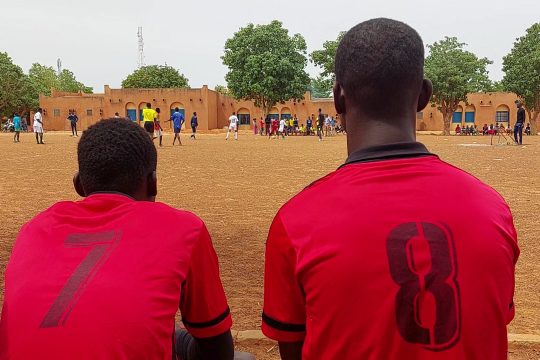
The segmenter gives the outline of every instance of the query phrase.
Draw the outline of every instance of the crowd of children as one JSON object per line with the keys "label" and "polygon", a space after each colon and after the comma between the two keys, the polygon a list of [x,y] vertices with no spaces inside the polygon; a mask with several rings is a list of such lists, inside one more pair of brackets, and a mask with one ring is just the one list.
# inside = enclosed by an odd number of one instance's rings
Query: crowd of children
{"label": "crowd of children", "polygon": [[[305,136],[318,135],[317,128],[312,125],[316,122],[314,114],[306,119],[305,124],[299,122],[298,117],[295,115],[291,117],[282,117],[281,119],[269,115],[264,118],[254,118],[252,121],[254,135],[267,136],[269,139],[281,137],[283,139],[287,136]],[[328,136],[333,136],[340,133],[346,133],[343,127],[338,121],[337,115],[333,116],[325,115],[323,130],[321,131],[321,135]]]}
{"label": "crowd of children", "polygon": [[[489,124],[491,125],[484,124],[480,132],[478,129],[477,125],[468,125],[463,127],[458,124],[455,129],[455,135],[494,135],[502,133],[512,134],[512,129],[509,124],[505,129],[504,124],[496,124]],[[527,123],[524,131],[526,135],[531,135],[531,128],[530,123]]]}

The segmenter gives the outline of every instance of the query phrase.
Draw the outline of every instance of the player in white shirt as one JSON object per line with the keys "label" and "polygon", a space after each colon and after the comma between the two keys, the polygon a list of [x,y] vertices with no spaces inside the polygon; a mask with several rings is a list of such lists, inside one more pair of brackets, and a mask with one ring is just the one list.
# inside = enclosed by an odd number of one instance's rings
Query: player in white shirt
{"label": "player in white shirt", "polygon": [[234,131],[235,140],[238,140],[238,130],[239,120],[236,115],[234,111],[233,113],[229,118],[229,124],[228,131],[226,136],[226,140],[228,140],[231,131]]}
{"label": "player in white shirt", "polygon": [[282,137],[282,139],[285,139],[285,134],[286,120],[282,118],[280,121],[278,133],[278,138],[280,134]]}
{"label": "player in white shirt", "polygon": [[42,113],[41,115],[42,110],[43,109],[39,108],[38,109],[34,115],[33,129],[36,137],[37,144],[44,144],[43,139],[43,126]]}

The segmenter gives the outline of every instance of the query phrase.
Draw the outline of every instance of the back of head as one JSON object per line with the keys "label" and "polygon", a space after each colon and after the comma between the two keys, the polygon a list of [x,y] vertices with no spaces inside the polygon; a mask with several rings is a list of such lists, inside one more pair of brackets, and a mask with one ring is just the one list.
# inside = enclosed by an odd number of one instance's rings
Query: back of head
{"label": "back of head", "polygon": [[156,170],[157,162],[157,152],[149,136],[141,127],[130,121],[112,118],[100,121],[84,131],[78,146],[79,175],[83,189],[87,195],[96,192],[117,192],[132,195],[137,191],[144,179],[152,174]]}
{"label": "back of head", "polygon": [[335,67],[336,81],[345,91],[350,102],[359,107],[364,114],[381,118],[399,115],[404,107],[417,100],[422,86],[424,59],[424,47],[421,37],[413,28],[401,22],[384,18],[377,18],[360,23],[349,30],[339,44],[335,60]]}

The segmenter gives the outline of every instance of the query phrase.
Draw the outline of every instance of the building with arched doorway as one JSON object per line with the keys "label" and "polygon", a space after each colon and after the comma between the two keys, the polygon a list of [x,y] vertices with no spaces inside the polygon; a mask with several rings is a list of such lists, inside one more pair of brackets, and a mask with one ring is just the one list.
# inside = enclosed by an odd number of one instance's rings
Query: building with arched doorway
{"label": "building with arched doorway", "polygon": [[[204,131],[223,129],[228,125],[228,119],[233,112],[237,112],[242,128],[247,129],[253,126],[253,120],[264,118],[265,114],[250,101],[234,99],[211,90],[207,86],[197,89],[115,89],[105,86],[104,92],[100,94],[69,93],[53,91],[51,96],[40,96],[40,107],[44,109],[43,116],[46,130],[65,130],[69,128],[66,120],[69,109],[74,109],[80,119],[79,124],[83,129],[103,118],[113,117],[116,112],[133,122],[142,119],[142,111],[148,102],[152,107],[161,109],[162,126],[167,129],[170,125],[165,122],[176,107],[183,112],[187,123],[194,111],[198,114],[199,130]],[[513,125],[517,115],[517,110],[515,105],[516,95],[511,93],[476,93],[469,94],[467,103],[461,103],[452,117],[453,127],[457,125],[476,125],[481,127],[485,124],[503,123]],[[313,99],[308,91],[303,100],[286,102],[275,106],[270,110],[268,116],[277,119],[286,119],[297,116],[300,125],[305,124],[307,118],[315,118],[319,109],[326,115],[337,117],[332,99]],[[443,127],[442,115],[435,105],[431,104],[417,114],[417,130],[440,131]]]}

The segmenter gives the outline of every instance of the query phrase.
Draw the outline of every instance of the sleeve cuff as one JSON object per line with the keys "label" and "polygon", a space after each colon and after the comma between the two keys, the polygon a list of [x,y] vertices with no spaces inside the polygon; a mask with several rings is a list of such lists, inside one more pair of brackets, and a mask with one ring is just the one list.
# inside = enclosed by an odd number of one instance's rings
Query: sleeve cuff
{"label": "sleeve cuff", "polygon": [[306,334],[306,329],[305,324],[301,324],[285,323],[274,319],[263,313],[262,316],[262,331],[264,335],[273,340],[283,342],[295,342],[304,341]]}
{"label": "sleeve cuff", "polygon": [[232,325],[232,319],[230,314],[230,310],[228,307],[227,310],[219,316],[212,320],[205,322],[191,322],[186,319],[182,320],[185,327],[193,337],[198,338],[207,338],[217,336],[222,334],[231,329]]}

